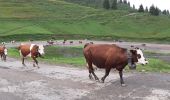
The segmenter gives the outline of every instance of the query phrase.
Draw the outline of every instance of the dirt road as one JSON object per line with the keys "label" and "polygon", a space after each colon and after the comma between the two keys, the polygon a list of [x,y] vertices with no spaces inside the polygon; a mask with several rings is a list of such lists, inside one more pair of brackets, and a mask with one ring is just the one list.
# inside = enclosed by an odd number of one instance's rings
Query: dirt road
{"label": "dirt road", "polygon": [[[112,70],[111,74],[107,78],[105,83],[100,83],[93,80],[88,80],[88,71],[85,69],[74,68],[57,66],[42,64],[40,64],[41,69],[33,68],[30,62],[26,62],[27,67],[22,67],[21,62],[15,59],[9,58],[7,62],[0,61],[0,100],[170,100],[170,74],[146,73],[136,73],[138,72],[125,73],[124,75],[125,83],[128,85],[125,87],[120,87],[119,77],[118,73]],[[96,72],[99,77],[102,77],[104,74],[104,70],[97,70]]]}

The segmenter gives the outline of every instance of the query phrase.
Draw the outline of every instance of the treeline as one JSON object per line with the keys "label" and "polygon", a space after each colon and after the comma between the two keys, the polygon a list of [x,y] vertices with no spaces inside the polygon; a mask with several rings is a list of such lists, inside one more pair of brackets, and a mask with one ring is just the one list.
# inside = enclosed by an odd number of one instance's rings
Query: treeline
{"label": "treeline", "polygon": [[86,6],[97,8],[103,8],[104,3],[103,5],[104,2],[106,4],[106,8],[111,9],[118,9],[124,10],[128,9],[126,10],[130,9],[130,2],[127,2],[127,0],[122,1],[122,0],[119,1],[121,2],[117,4],[118,1],[116,0],[65,0],[65,1],[73,3],[75,3]]}
{"label": "treeline", "polygon": [[150,13],[150,14],[155,16],[164,15],[170,15],[169,10],[164,10],[162,11],[157,7],[153,5],[149,8],[149,11],[147,7],[146,6],[145,10],[142,4],[139,6],[138,12],[143,12]]}
{"label": "treeline", "polygon": [[101,8],[102,6],[102,4],[103,0],[65,0],[65,1],[73,3],[75,3],[86,6],[97,8]]}
{"label": "treeline", "polygon": [[[132,9],[138,11],[139,12],[143,12],[150,13],[150,14],[155,16],[162,15],[170,15],[169,10],[164,10],[162,11],[157,7],[153,5],[148,9],[148,7],[145,8],[145,10],[142,4],[139,6],[139,9],[136,9],[134,4],[132,8],[131,6]],[[120,4],[124,4],[124,6],[129,6],[130,8],[130,2],[126,0],[112,0],[112,1],[111,5],[110,2],[111,0],[104,0],[103,3],[103,8],[106,9],[114,9],[114,10],[118,9],[118,8]]]}
{"label": "treeline", "polygon": [[86,6],[97,8],[103,8],[109,10],[127,10],[131,12],[136,12],[145,13],[145,12],[155,16],[162,15],[170,15],[169,10],[164,10],[162,11],[157,7],[153,5],[149,8],[148,7],[144,8],[142,4],[138,7],[134,7],[136,6],[134,4],[131,8],[130,3],[128,0],[65,0],[65,1],[73,3],[76,3],[81,5]]}
{"label": "treeline", "polygon": [[103,3],[103,8],[108,9],[112,9],[116,10],[117,9],[121,6],[124,5],[122,6],[126,6],[130,7],[130,2],[126,0],[104,0]]}

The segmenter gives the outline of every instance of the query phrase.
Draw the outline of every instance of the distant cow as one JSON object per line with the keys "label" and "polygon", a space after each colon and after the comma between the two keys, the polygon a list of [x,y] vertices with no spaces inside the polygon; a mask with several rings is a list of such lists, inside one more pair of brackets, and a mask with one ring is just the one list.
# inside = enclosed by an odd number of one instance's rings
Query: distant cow
{"label": "distant cow", "polygon": [[63,41],[63,46],[65,44],[67,40],[65,38]]}
{"label": "distant cow", "polygon": [[105,78],[108,76],[111,69],[112,68],[116,68],[119,72],[120,78],[120,82],[122,86],[125,86],[123,78],[123,74],[122,72],[126,65],[129,65],[130,70],[131,69],[135,69],[136,67],[136,63],[138,63],[144,65],[148,63],[144,57],[143,54],[143,52],[139,49],[128,50],[124,48],[118,47],[117,45],[113,44],[112,45],[106,44],[93,44],[87,43],[89,44],[85,44],[83,51],[86,61],[89,67],[89,78],[92,79],[92,77],[91,73],[92,73],[95,79],[95,80],[99,80],[95,73],[94,74],[93,64],[99,68],[105,68],[106,71],[104,76],[102,77],[101,81],[104,82]]}
{"label": "distant cow", "polygon": [[70,41],[70,44],[73,44],[73,41]]}
{"label": "distant cow", "polygon": [[47,41],[47,42],[49,45],[53,45],[54,43],[54,41],[50,40],[51,41]]}
{"label": "distant cow", "polygon": [[7,52],[7,48],[4,46],[0,46],[0,55],[2,60],[5,61],[6,61]]}
{"label": "distant cow", "polygon": [[82,44],[84,42],[80,40],[79,43],[80,44]]}
{"label": "distant cow", "polygon": [[25,67],[26,66],[24,62],[24,59],[27,57],[31,57],[33,60],[34,61],[33,65],[35,68],[36,64],[39,69],[38,62],[36,59],[38,57],[42,57],[42,56],[44,53],[44,49],[43,45],[29,44],[21,44],[18,48],[19,51],[22,58],[22,63]]}

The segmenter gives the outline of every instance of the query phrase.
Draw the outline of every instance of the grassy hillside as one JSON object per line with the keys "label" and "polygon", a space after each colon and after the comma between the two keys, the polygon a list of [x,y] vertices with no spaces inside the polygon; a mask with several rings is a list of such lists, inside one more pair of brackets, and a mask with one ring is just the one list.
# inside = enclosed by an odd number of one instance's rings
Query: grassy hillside
{"label": "grassy hillside", "polygon": [[167,42],[170,38],[170,33],[169,35],[170,30],[169,25],[170,27],[170,18],[166,16],[157,16],[159,17],[152,16],[148,15],[150,14],[133,13],[123,10],[118,10],[114,11],[110,10],[108,11],[101,9],[96,9],[75,4],[66,2],[63,0],[0,0],[0,41],[7,41],[15,39],[16,40],[25,40],[34,39],[38,40],[55,38],[58,39],[68,38],[69,39],[78,39],[82,38],[82,39],[86,38],[91,39],[105,40],[120,39],[140,41],[160,41]]}

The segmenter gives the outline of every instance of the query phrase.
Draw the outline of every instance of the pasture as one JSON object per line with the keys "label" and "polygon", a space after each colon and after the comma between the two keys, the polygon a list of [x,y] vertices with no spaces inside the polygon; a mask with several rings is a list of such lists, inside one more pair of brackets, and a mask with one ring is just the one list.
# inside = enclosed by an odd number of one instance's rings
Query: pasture
{"label": "pasture", "polygon": [[131,12],[124,10],[118,10],[114,11],[110,10],[108,11],[101,9],[96,9],[89,7],[82,6],[77,4],[71,3],[66,2],[62,0],[28,0],[30,1],[24,0],[21,1],[17,0],[0,0],[1,13],[0,14],[0,23],[4,23],[0,25],[0,41],[9,41],[13,40],[22,41],[26,41],[31,39],[36,40],[47,40],[52,38],[55,39],[82,39],[109,40],[113,40],[122,39],[128,41],[142,41],[167,43],[170,39],[169,30],[168,26],[170,26],[170,18],[167,16],[162,16],[154,17],[156,16],[151,16],[147,13],[136,13],[131,16]]}

